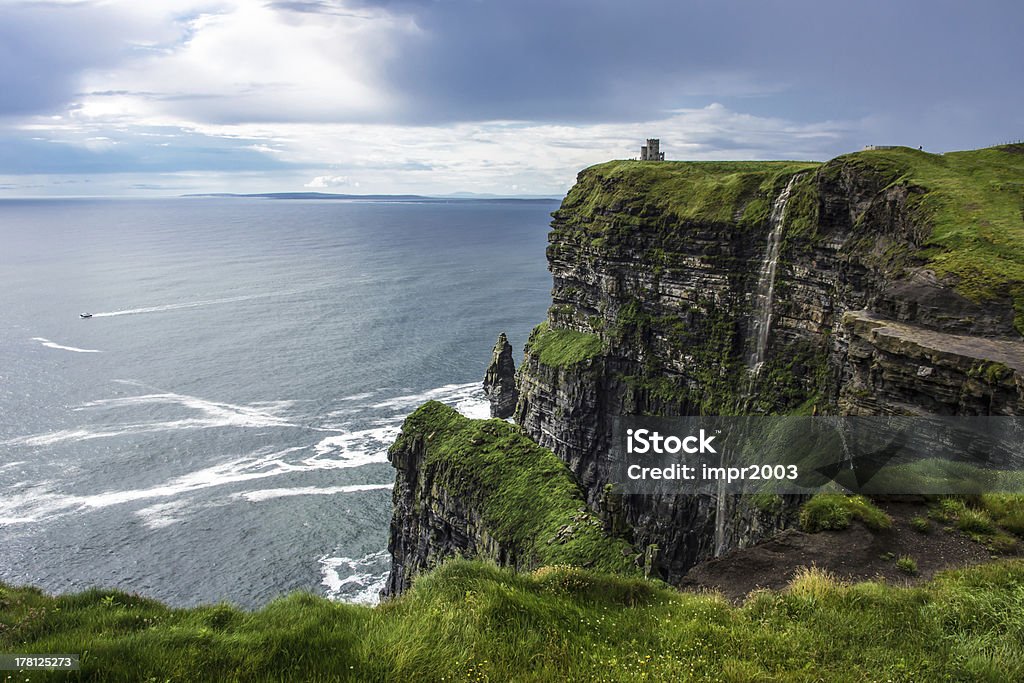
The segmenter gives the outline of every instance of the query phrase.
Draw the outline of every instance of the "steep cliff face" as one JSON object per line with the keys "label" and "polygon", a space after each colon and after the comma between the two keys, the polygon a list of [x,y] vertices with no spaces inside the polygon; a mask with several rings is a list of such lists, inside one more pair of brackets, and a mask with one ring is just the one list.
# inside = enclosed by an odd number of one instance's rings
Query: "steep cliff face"
{"label": "steep cliff face", "polygon": [[584,170],[554,217],[547,256],[555,284],[547,321],[531,336],[518,377],[520,396],[515,419],[530,437],[555,452],[577,476],[591,508],[602,515],[608,528],[625,534],[638,547],[658,546],[654,564],[664,578],[677,581],[692,563],[728,548],[748,544],[788,523],[792,500],[765,509],[746,501],[700,497],[620,497],[608,492],[604,460],[612,416],[806,412],[866,414],[1020,414],[1024,404],[1024,347],[1020,335],[1024,295],[1024,155],[1012,147],[940,156],[904,149],[853,154],[822,165],[787,163],[669,163],[613,162]]}

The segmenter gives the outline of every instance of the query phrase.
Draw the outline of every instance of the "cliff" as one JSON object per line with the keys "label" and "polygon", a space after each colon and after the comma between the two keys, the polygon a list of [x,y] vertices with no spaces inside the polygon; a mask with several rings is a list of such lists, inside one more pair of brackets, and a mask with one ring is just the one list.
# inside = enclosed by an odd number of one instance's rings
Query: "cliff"
{"label": "cliff", "polygon": [[707,497],[622,497],[608,491],[604,459],[612,416],[761,413],[929,414],[958,415],[1020,414],[1024,406],[1022,319],[1024,283],[1024,149],[1018,146],[936,156],[903,148],[846,155],[822,165],[790,163],[667,163],[611,162],[584,170],[553,219],[547,256],[555,285],[547,320],[530,338],[519,374],[520,399],[515,418],[529,436],[565,461],[610,530],[624,533],[637,548],[657,546],[654,568],[667,580],[676,583],[695,562],[759,540],[792,522],[796,500],[767,505]]}
{"label": "cliff", "polygon": [[[1009,146],[940,156],[903,148],[857,152],[823,164],[790,162],[611,162],[585,169],[553,217],[547,254],[554,285],[547,319],[533,331],[517,374],[518,401],[515,414],[517,447],[534,454],[521,463],[546,462],[551,452],[568,468],[562,475],[585,506],[567,504],[558,515],[585,515],[587,529],[599,525],[630,563],[675,584],[699,561],[750,545],[794,523],[800,499],[721,496],[622,496],[610,486],[606,460],[612,419],[618,415],[839,414],[1018,415],[1024,405],[1024,146]],[[531,566],[551,560],[538,551],[557,529],[523,527],[516,539],[493,540],[525,521],[514,510],[534,510],[545,497],[499,492],[504,477],[518,477],[518,466],[500,470],[471,466],[465,476],[429,456],[431,438],[446,441],[455,418],[428,428],[414,414],[391,454],[398,474],[391,538],[395,560],[391,591],[404,589],[411,575],[449,554],[481,554],[514,566]],[[494,422],[456,453],[488,452]],[[484,429],[458,423],[456,433]],[[480,511],[497,507],[503,512],[488,517]]]}

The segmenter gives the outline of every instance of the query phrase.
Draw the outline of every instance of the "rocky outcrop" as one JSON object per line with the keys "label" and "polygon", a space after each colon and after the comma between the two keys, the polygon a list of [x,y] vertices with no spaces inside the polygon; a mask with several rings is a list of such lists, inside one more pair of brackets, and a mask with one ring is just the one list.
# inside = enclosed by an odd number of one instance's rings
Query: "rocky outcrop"
{"label": "rocky outcrop", "polygon": [[895,414],[964,415],[1024,415],[1024,342],[1010,339],[997,339],[941,332],[925,327],[890,320],[868,311],[851,311],[844,315],[843,322],[849,341],[844,358],[845,377],[840,389],[839,404],[842,413],[854,415]]}
{"label": "rocky outcrop", "polygon": [[483,385],[484,393],[490,401],[490,416],[504,419],[513,416],[518,398],[518,391],[516,387],[515,376],[516,371],[513,355],[513,349],[503,331],[499,336],[493,349],[491,361],[486,371]]}
{"label": "rocky outcrop", "polygon": [[396,472],[389,543],[393,566],[383,596],[396,595],[407,589],[416,575],[450,557],[485,558],[502,565],[527,570],[546,565],[569,564],[628,574],[639,572],[638,559],[624,541],[606,537],[599,519],[587,509],[580,491],[566,467],[551,452],[536,445],[515,426],[500,420],[470,420],[441,403],[429,402],[407,417],[400,436],[387,455]]}

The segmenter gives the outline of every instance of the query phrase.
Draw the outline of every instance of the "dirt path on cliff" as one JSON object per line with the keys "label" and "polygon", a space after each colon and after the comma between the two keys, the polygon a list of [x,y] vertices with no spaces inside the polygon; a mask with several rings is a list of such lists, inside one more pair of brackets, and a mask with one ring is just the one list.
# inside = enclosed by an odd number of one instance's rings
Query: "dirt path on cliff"
{"label": "dirt path on cliff", "polygon": [[[742,601],[750,592],[760,588],[783,589],[799,569],[813,565],[828,571],[845,581],[883,580],[893,585],[913,585],[927,580],[940,570],[977,564],[1008,556],[997,555],[959,531],[946,528],[942,523],[930,520],[930,533],[923,533],[910,526],[912,517],[928,515],[924,502],[888,502],[878,504],[893,519],[893,527],[887,531],[873,532],[855,520],[847,530],[809,534],[793,529],[785,530],[767,541],[748,548],[732,551],[718,558],[700,563],[690,570],[679,586],[685,590],[717,590],[733,601]],[[918,574],[911,576],[897,569],[896,558],[908,555],[917,563]]]}

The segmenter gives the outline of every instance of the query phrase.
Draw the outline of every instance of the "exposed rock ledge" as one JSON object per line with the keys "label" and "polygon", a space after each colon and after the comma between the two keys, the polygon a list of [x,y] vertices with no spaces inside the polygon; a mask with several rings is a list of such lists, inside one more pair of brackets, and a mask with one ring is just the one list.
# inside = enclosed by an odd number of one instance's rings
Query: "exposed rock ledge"
{"label": "exposed rock ledge", "polygon": [[851,376],[844,385],[840,400],[841,407],[848,414],[877,414],[881,413],[986,415],[993,414],[1018,415],[1024,410],[1024,342],[1012,339],[998,339],[945,333],[918,326],[886,319],[867,311],[848,311],[843,318],[843,325],[851,335],[847,358]]}

